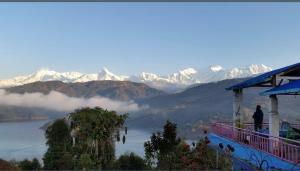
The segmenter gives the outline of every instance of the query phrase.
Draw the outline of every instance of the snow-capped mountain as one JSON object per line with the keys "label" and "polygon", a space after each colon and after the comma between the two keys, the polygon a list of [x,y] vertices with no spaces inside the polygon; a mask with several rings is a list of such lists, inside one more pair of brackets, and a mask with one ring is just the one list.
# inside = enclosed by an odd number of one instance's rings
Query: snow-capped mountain
{"label": "snow-capped mountain", "polygon": [[164,76],[151,73],[142,72],[141,74],[137,75],[130,76],[118,75],[114,74],[105,67],[101,72],[94,74],[85,74],[77,72],[58,72],[47,69],[42,69],[32,74],[25,76],[20,76],[10,79],[0,80],[0,87],[10,87],[22,85],[38,81],[48,81],[57,80],[69,83],[74,82],[85,82],[99,80],[106,80],[125,81],[127,80],[137,82],[141,82],[146,84],[152,87],[163,90],[175,90],[179,88],[184,88],[190,85],[200,83],[205,83],[218,81],[226,79],[249,77],[258,74],[266,72],[273,69],[262,64],[257,65],[253,64],[245,67],[226,69],[219,65],[213,65],[209,67],[202,69],[197,70],[193,68],[188,68],[169,75]]}
{"label": "snow-capped mountain", "polygon": [[213,65],[207,68],[203,69],[199,71],[197,76],[196,77],[200,79],[200,83],[202,83],[213,82],[227,79],[240,78],[248,77],[266,72],[270,71],[273,69],[263,64],[256,65],[258,64],[253,64],[245,67],[243,67],[237,68],[237,67],[229,69],[224,69],[222,66],[218,65]]}
{"label": "snow-capped mountain", "polygon": [[206,68],[201,69],[197,70],[193,68],[188,68],[166,76],[162,76],[150,73],[143,73],[138,76],[133,77],[132,76],[130,80],[142,82],[147,84],[152,87],[164,90],[175,90],[184,88],[190,85],[195,84],[213,82],[219,81],[227,79],[240,78],[248,77],[270,71],[273,69],[262,64],[253,64],[245,67],[226,69],[219,65],[213,65]]}
{"label": "snow-capped mountain", "polygon": [[98,75],[97,80],[109,80],[120,81],[124,81],[128,79],[128,76],[120,76],[116,75],[111,72],[105,67],[104,67],[100,73]]}

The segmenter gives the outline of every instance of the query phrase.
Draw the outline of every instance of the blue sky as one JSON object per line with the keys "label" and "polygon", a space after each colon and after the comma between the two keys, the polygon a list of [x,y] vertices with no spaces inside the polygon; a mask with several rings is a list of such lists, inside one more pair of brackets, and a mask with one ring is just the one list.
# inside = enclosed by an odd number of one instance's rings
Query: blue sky
{"label": "blue sky", "polygon": [[226,68],[248,65],[254,63],[262,63],[275,68],[300,61],[300,4],[294,3],[0,3],[0,78],[6,78],[18,75],[30,73],[45,67],[59,71],[78,71],[88,73],[99,72],[104,65],[115,73],[124,74],[135,74],[143,71],[167,74],[187,67],[202,68],[214,64],[219,64]]}

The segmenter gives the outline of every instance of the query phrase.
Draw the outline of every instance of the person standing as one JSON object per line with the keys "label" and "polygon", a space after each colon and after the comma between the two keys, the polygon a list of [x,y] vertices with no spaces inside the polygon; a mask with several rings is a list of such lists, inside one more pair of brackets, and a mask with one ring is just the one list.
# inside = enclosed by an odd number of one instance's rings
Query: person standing
{"label": "person standing", "polygon": [[259,105],[257,105],[256,110],[253,115],[252,117],[254,120],[254,127],[255,131],[261,130],[262,128],[263,118],[263,114],[264,116],[262,109],[261,111],[261,106]]}

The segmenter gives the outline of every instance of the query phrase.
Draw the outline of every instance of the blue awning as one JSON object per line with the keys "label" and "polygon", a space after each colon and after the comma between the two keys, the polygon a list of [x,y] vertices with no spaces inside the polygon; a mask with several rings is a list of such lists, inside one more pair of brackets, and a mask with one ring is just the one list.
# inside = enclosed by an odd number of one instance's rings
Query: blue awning
{"label": "blue awning", "polygon": [[285,67],[271,71],[260,75],[247,80],[237,84],[230,87],[226,88],[226,90],[234,90],[246,88],[261,84],[263,84],[271,80],[274,75],[281,74],[281,73],[290,71],[296,68],[300,68],[300,63],[298,63]]}
{"label": "blue awning", "polygon": [[259,94],[265,96],[271,95],[288,94],[295,94],[300,93],[300,80],[296,80],[294,81],[293,81],[289,83],[285,84],[281,86],[276,87],[269,90],[265,91]]}

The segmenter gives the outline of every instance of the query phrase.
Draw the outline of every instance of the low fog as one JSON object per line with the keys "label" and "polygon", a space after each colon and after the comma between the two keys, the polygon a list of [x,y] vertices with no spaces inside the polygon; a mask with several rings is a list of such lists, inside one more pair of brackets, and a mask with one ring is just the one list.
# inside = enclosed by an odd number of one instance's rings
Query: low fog
{"label": "low fog", "polygon": [[135,112],[142,109],[138,104],[133,101],[120,101],[114,100],[104,97],[97,96],[90,98],[79,98],[66,96],[66,95],[56,91],[52,91],[48,94],[36,93],[28,93],[22,94],[10,93],[2,89],[0,91],[0,105],[5,105],[25,107],[30,107],[41,108],[58,111],[63,112],[67,112],[72,111],[79,108],[86,107],[94,107],[98,106],[102,108],[110,110],[114,110],[118,112]]}

